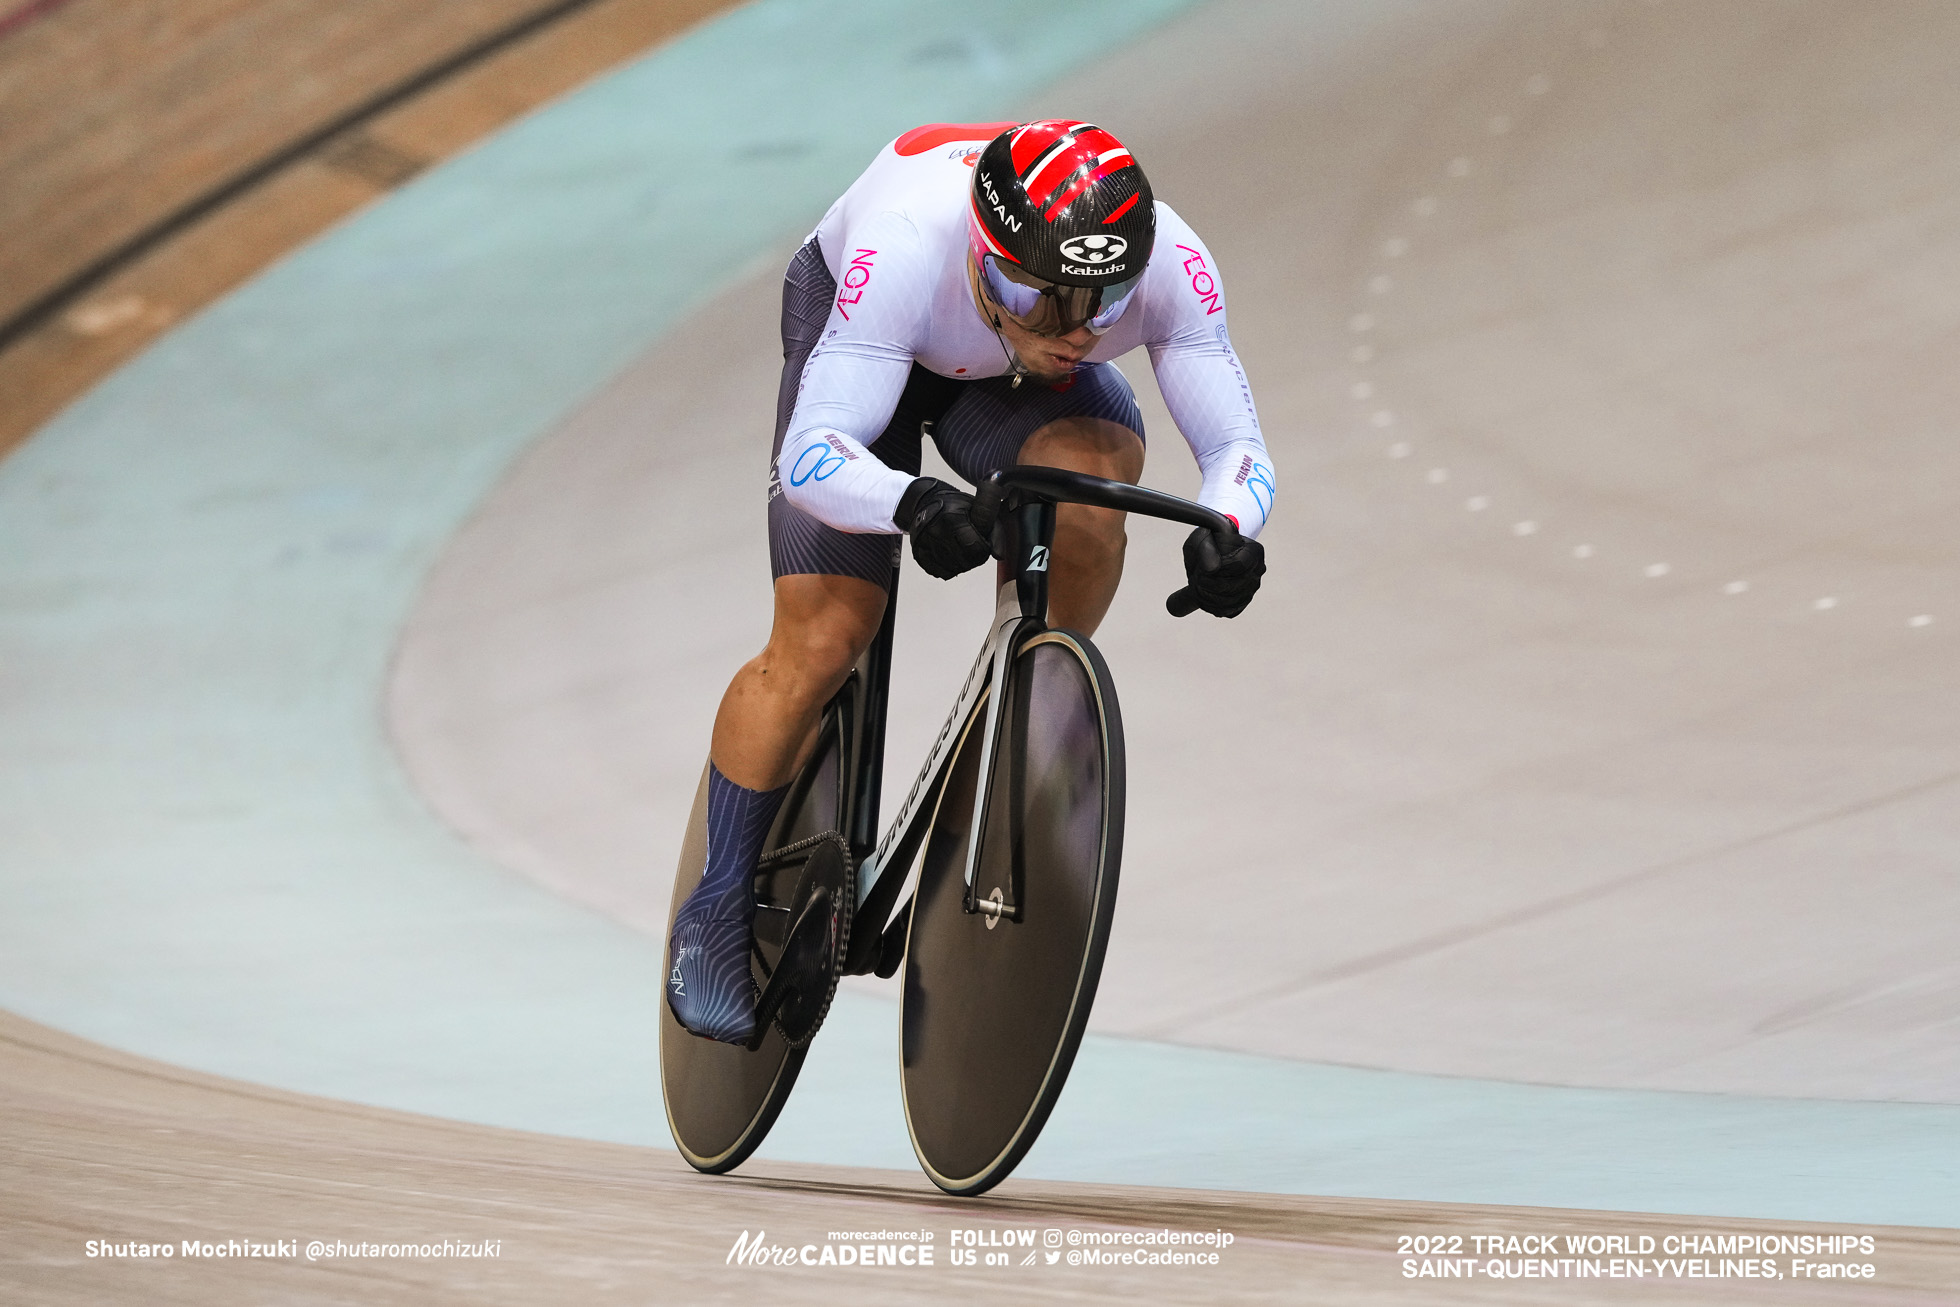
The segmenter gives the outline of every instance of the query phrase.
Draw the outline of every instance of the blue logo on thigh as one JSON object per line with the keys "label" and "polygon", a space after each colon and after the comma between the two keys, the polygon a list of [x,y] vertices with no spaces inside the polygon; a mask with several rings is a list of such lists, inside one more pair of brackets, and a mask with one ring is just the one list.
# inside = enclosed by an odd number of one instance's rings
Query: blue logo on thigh
{"label": "blue logo on thigh", "polygon": [[[800,487],[813,479],[821,482],[844,465],[847,460],[841,455],[834,454],[825,447],[813,445],[801,451],[791,467],[790,484]],[[815,462],[805,469],[806,461],[812,454],[816,455]]]}

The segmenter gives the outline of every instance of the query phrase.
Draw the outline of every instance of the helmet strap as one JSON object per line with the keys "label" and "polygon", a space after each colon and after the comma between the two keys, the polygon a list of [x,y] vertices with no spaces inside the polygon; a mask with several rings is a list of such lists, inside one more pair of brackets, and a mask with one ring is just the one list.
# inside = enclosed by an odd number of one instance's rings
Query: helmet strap
{"label": "helmet strap", "polygon": [[1010,382],[1010,389],[1018,389],[1025,374],[1025,368],[1014,352],[1006,345],[998,313],[990,310],[987,315],[995,335],[1003,350],[1004,355],[1012,370],[1012,378]]}
{"label": "helmet strap", "polygon": [[980,309],[994,332],[1012,371],[1009,389],[1018,389],[1025,374],[1025,367],[1006,343],[1002,331],[998,309],[988,292],[970,253],[969,262],[972,287],[977,301],[976,307]]}

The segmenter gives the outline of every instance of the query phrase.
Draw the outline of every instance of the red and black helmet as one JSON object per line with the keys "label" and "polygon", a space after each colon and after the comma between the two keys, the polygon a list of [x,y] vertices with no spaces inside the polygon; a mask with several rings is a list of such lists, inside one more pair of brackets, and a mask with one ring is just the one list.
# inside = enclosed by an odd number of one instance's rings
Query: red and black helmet
{"label": "red and black helmet", "polygon": [[1080,121],[1046,120],[1016,126],[993,139],[983,150],[974,168],[970,230],[973,253],[991,300],[1027,328],[1059,335],[1086,324],[1098,332],[1113,323],[1148,263],[1154,241],[1156,218],[1149,182],[1126,146],[1102,128]]}

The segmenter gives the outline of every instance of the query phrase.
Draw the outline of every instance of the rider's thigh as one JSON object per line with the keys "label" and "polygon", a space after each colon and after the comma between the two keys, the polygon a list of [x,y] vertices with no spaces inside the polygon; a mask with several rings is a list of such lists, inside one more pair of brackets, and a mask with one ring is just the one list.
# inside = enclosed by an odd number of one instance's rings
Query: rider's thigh
{"label": "rider's thigh", "polygon": [[[1025,382],[1017,387],[1009,376],[969,382],[933,427],[933,439],[951,469],[976,486],[994,472],[1031,458],[1023,448],[1040,433],[1054,429],[1042,442],[1054,452],[1058,442],[1091,457],[1098,450],[1127,443],[1117,433],[1126,432],[1141,445],[1145,426],[1131,386],[1114,363],[1084,365],[1063,385]],[[1098,458],[1074,470],[1090,470],[1103,460]]]}
{"label": "rider's thigh", "polygon": [[819,699],[828,699],[878,631],[887,601],[885,588],[858,577],[818,574],[792,574],[778,577],[774,587],[774,618],[769,643],[764,654],[771,674]]}

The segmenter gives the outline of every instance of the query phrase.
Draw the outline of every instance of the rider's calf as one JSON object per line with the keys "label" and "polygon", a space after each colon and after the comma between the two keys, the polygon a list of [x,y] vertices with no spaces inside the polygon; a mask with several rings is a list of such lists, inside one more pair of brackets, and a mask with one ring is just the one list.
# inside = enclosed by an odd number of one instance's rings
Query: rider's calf
{"label": "rider's calf", "polygon": [[775,616],[768,645],[736,674],[717,716],[710,755],[726,777],[750,789],[768,789],[788,782],[813,742],[822,707],[842,684],[854,662],[875,636],[887,601],[882,588],[857,578],[813,575],[784,575],[775,582]]}

